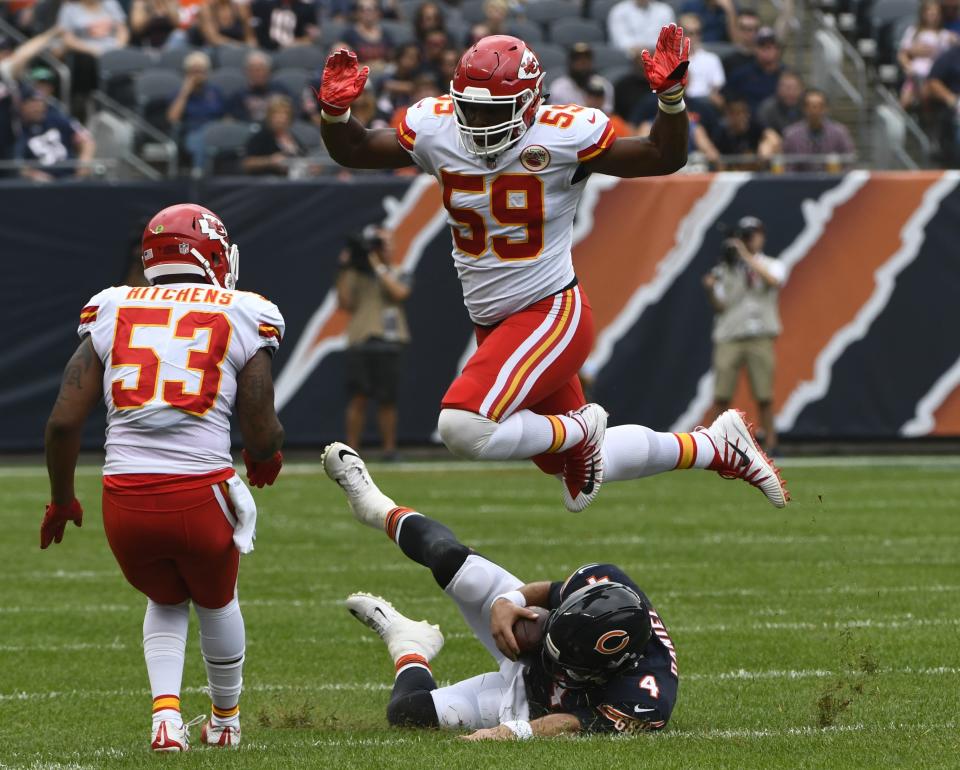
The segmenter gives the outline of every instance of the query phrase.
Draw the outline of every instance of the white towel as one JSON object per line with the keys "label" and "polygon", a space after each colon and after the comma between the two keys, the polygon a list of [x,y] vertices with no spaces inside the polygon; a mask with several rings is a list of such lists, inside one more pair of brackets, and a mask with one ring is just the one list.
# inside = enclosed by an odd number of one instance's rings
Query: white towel
{"label": "white towel", "polygon": [[257,508],[252,494],[238,475],[234,475],[226,482],[237,520],[234,530],[233,539],[236,546],[241,554],[247,554],[254,550],[254,542],[256,535]]}

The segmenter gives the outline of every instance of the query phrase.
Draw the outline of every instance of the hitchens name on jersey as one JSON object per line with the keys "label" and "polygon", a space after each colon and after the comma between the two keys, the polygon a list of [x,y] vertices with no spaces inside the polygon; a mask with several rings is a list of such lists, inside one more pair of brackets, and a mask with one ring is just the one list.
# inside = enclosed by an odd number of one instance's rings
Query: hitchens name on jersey
{"label": "hitchens name on jersey", "polygon": [[196,286],[196,287],[177,289],[159,286],[132,287],[126,296],[125,300],[146,300],[151,301],[155,300],[191,303],[202,303],[217,304],[228,307],[233,301],[233,293],[219,289]]}

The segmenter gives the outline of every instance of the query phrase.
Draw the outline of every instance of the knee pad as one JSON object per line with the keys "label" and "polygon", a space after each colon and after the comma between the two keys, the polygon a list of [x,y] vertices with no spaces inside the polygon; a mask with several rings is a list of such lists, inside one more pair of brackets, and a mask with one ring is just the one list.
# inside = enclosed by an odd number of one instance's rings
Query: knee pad
{"label": "knee pad", "polygon": [[426,560],[437,583],[443,588],[449,585],[472,551],[456,540],[443,539],[432,542],[426,548]]}
{"label": "knee pad", "polygon": [[400,696],[391,700],[387,707],[387,720],[390,725],[398,727],[406,727],[435,728],[439,726],[436,708],[430,690],[418,690]]}
{"label": "knee pad", "polygon": [[490,437],[496,429],[498,424],[494,421],[473,412],[457,409],[442,409],[438,421],[438,431],[443,442],[451,452],[461,457],[469,459],[481,459]]}

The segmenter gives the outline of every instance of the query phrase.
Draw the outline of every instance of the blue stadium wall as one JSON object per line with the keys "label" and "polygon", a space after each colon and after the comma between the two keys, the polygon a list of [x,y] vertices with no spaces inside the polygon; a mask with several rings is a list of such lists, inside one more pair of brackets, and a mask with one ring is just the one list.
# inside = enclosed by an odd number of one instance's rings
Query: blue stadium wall
{"label": "blue stadium wall", "polygon": [[[767,222],[768,249],[791,269],[781,300],[785,332],[778,341],[777,422],[786,436],[801,439],[875,439],[960,435],[960,176],[953,172],[907,174],[855,172],[839,176],[753,177],[748,174],[693,175],[635,182],[591,177],[576,222],[574,260],[597,319],[597,346],[587,368],[597,377],[594,397],[610,410],[613,423],[638,422],[662,429],[690,427],[703,419],[710,402],[711,314],[700,279],[717,261],[723,227],[750,213]],[[1,315],[6,343],[0,352],[0,450],[40,449],[44,421],[57,392],[61,369],[76,345],[77,316],[87,299],[106,285],[124,283],[145,219],[160,207],[189,199],[219,212],[241,250],[241,287],[267,295],[280,306],[288,329],[275,368],[278,401],[290,444],[313,445],[340,437],[344,402],[343,318],[330,292],[344,236],[371,221],[386,221],[397,230],[397,260],[405,263],[416,283],[407,308],[414,340],[406,354],[401,386],[401,441],[426,444],[434,432],[439,399],[471,348],[471,332],[450,255],[450,240],[435,182],[425,177],[388,179],[358,177],[350,181],[262,182],[234,179],[146,184],[7,185],[0,187],[0,242],[5,270]],[[84,443],[93,448],[103,441],[103,410],[88,426]],[[753,410],[742,382],[737,401]]]}

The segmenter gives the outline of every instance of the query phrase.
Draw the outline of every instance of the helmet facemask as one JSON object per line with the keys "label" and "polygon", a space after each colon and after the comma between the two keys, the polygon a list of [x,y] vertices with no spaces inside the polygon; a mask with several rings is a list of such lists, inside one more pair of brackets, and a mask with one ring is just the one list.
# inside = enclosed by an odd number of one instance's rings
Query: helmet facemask
{"label": "helmet facemask", "polygon": [[[518,142],[522,137],[530,125],[529,115],[531,106],[535,100],[537,91],[528,88],[515,95],[493,96],[488,89],[469,86],[461,92],[455,90],[452,82],[450,87],[461,144],[468,153],[484,158],[493,158]],[[489,105],[493,106],[512,105],[512,110],[509,119],[492,125],[479,127],[471,126],[465,112],[471,105]]]}

